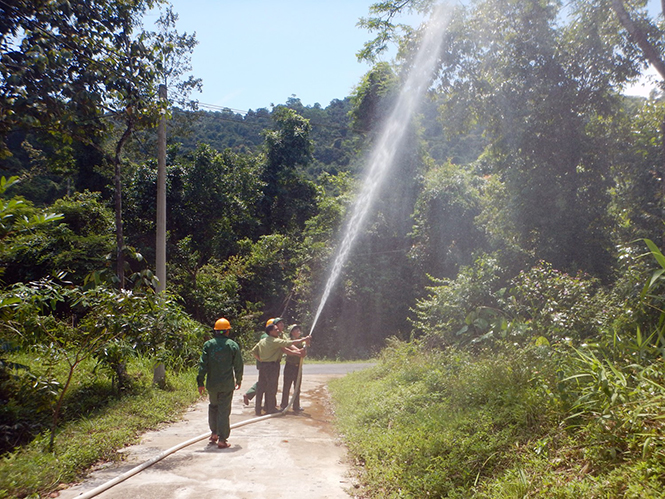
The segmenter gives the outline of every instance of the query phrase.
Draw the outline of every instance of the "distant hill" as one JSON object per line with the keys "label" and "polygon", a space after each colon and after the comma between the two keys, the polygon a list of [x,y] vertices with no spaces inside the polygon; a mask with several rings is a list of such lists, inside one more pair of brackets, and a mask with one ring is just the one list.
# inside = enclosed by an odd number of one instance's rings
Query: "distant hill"
{"label": "distant hill", "polygon": [[[185,126],[174,126],[169,141],[181,143],[181,152],[188,152],[195,149],[199,143],[206,143],[217,150],[229,149],[243,153],[258,153],[263,143],[262,131],[272,128],[271,111],[266,109],[249,110],[245,115],[228,110],[218,111],[198,111],[193,113],[177,110],[174,114],[174,121]],[[314,161],[310,171],[314,176],[324,170],[333,172],[347,168],[354,153],[355,134],[351,129],[348,113],[351,108],[350,97],[342,100],[333,100],[325,109],[319,105],[303,106],[299,99],[289,99],[285,106],[295,110],[301,115],[309,120],[312,127],[311,138],[314,145],[313,155]]]}
{"label": "distant hill", "polygon": [[[200,143],[205,143],[220,151],[229,148],[237,152],[258,153],[263,143],[262,131],[272,127],[271,110],[263,109],[251,110],[244,115],[229,110],[217,111],[200,111],[193,113],[178,111],[174,117],[187,121],[187,132],[178,133],[177,129],[172,132],[171,142],[180,142],[182,152],[192,151]],[[352,129],[349,113],[352,106],[350,97],[332,100],[326,108],[319,105],[305,106],[296,98],[288,99],[284,106],[293,109],[309,120],[312,127],[311,138],[314,145],[313,156],[314,160],[308,171],[314,178],[322,171],[333,173],[353,168],[352,159],[357,155],[361,142],[360,131]],[[422,144],[430,156],[438,162],[452,161],[459,165],[475,160],[482,150],[481,130],[466,134],[462,137],[445,137],[438,116],[438,101],[428,101],[423,107],[420,120]]]}

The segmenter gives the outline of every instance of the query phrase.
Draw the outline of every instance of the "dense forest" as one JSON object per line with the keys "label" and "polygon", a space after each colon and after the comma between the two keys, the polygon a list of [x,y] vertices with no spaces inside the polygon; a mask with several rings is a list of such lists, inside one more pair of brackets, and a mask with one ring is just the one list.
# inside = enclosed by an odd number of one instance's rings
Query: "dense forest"
{"label": "dense forest", "polygon": [[[400,89],[423,31],[394,23],[399,12],[429,13],[434,2],[421,0],[377,3],[359,24],[377,35],[358,54],[373,64],[351,95],[309,107],[293,96],[283,104],[242,114],[199,110],[190,92],[202,83],[190,75],[189,58],[197,40],[176,31],[177,14],[166,8],[155,32],[143,30],[138,22],[153,0],[36,1],[0,1],[0,249],[0,313],[1,451],[12,450],[49,426],[52,446],[60,412],[66,407],[68,383],[53,385],[52,371],[25,359],[47,357],[64,366],[71,380],[84,358],[96,358],[119,391],[132,384],[126,368],[131,355],[157,359],[175,371],[193,367],[203,340],[217,317],[227,317],[242,348],[251,347],[267,318],[279,315],[308,327],[317,308],[345,222],[364,177],[367,154]],[[550,394],[561,414],[592,424],[598,443],[616,428],[634,435],[629,446],[616,443],[614,459],[662,463],[665,450],[661,409],[620,415],[644,420],[640,431],[621,425],[617,408],[637,396],[665,398],[663,287],[665,111],[660,88],[648,98],[626,97],[624,90],[652,66],[665,81],[663,17],[640,0],[574,0],[565,5],[549,0],[483,0],[452,9],[426,100],[408,129],[406,143],[319,319],[310,355],[330,359],[364,359],[377,356],[389,340],[392,353],[400,341],[421,352],[538,352],[539,358],[556,359]],[[157,122],[167,116],[166,194],[167,204],[167,291],[156,293]],[[381,62],[380,55],[390,41],[400,46],[394,63]],[[159,85],[168,85],[169,101],[157,99]],[[553,389],[555,376],[577,381]]]}

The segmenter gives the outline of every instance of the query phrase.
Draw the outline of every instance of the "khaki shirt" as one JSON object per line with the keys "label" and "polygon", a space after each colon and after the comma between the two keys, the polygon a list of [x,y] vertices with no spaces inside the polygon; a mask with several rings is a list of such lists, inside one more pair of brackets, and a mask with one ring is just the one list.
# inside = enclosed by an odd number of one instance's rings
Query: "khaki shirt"
{"label": "khaki shirt", "polygon": [[269,335],[268,337],[261,339],[254,347],[251,351],[252,354],[256,354],[261,362],[280,362],[283,355],[282,348],[287,347],[292,343],[290,341],[282,338],[275,338]]}
{"label": "khaki shirt", "polygon": [[[301,357],[294,355],[286,355],[286,359],[284,363],[292,365],[299,366],[301,358]],[[293,346],[300,349],[304,346],[304,342],[299,342],[292,345]]]}

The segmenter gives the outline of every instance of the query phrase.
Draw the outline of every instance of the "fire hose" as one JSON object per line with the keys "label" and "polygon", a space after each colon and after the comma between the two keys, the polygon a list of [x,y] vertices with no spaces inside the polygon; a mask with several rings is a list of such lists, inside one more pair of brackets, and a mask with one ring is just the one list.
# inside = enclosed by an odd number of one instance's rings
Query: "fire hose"
{"label": "fire hose", "polygon": [[[168,449],[151,459],[107,482],[89,491],[77,496],[77,499],[86,499],[94,497],[135,475],[172,454],[188,446],[205,439],[209,438],[210,432],[201,435],[188,440]],[[262,421],[267,419],[284,415],[292,406],[295,399],[295,394],[299,393],[302,377],[302,370],[303,360],[301,357],[299,365],[299,370],[294,391],[294,396],[290,398],[288,406],[282,410],[274,413],[238,422],[230,425],[231,429],[237,428]]]}

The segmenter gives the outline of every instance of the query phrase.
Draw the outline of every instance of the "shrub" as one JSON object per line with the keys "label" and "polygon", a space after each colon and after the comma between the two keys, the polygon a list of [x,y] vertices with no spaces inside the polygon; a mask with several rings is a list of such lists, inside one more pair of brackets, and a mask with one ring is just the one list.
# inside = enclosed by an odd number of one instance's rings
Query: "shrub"
{"label": "shrub", "polygon": [[414,311],[416,318],[412,321],[415,337],[423,336],[430,346],[443,346],[467,344],[487,332],[486,324],[478,321],[468,321],[469,314],[480,309],[497,310],[502,283],[502,272],[498,265],[497,259],[487,255],[477,259],[472,266],[463,267],[455,279],[446,279],[434,280],[435,285],[427,288],[429,295],[417,301]]}
{"label": "shrub", "polygon": [[599,324],[597,318],[600,308],[595,296],[599,286],[598,280],[583,274],[572,276],[552,268],[551,264],[542,261],[527,271],[522,271],[511,281],[511,285],[504,309],[514,319],[526,325],[521,332],[530,337],[546,336],[551,342],[564,340],[566,338],[578,340],[596,336]]}
{"label": "shrub", "polygon": [[51,208],[61,213],[62,222],[37,227],[29,232],[23,231],[10,233],[0,251],[0,259],[7,268],[6,282],[22,282],[41,279],[51,274],[67,272],[71,280],[81,283],[89,273],[104,266],[106,255],[112,251],[114,243],[113,229],[114,225],[112,212],[101,203],[98,194],[84,192],[63,198],[55,202]]}
{"label": "shrub", "polygon": [[[202,327],[189,318],[175,302],[173,298],[166,295],[143,294],[100,287],[85,289],[50,279],[43,279],[36,282],[14,285],[0,300],[17,299],[13,306],[13,312],[1,325],[4,338],[18,343],[26,350],[38,352],[46,369],[33,383],[35,387],[42,387],[39,392],[32,390],[33,404],[38,403],[39,396],[46,394],[47,405],[30,419],[40,424],[42,413],[50,411],[52,415],[51,434],[54,438],[64,400],[77,371],[85,361],[94,357],[110,376],[118,391],[131,388],[131,380],[127,375],[126,366],[130,357],[139,354],[155,358],[175,370],[182,370],[196,364],[204,332]],[[19,399],[23,384],[5,384],[7,400]],[[58,368],[66,368],[67,374],[62,383],[55,382],[54,374]],[[14,433],[20,433],[22,428],[16,427]]]}

